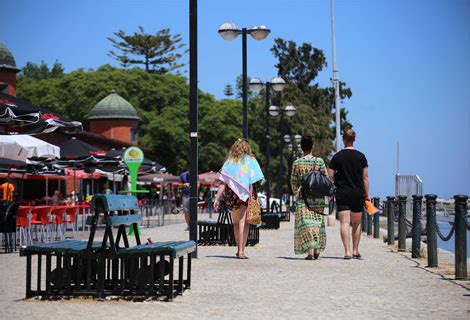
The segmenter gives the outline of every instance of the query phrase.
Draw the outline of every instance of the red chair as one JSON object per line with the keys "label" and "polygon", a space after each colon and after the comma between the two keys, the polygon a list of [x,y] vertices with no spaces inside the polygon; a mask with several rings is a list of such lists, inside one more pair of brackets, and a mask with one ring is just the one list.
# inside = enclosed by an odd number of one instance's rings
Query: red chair
{"label": "red chair", "polygon": [[17,211],[16,220],[16,225],[19,229],[20,241],[20,246],[26,245],[31,245],[32,243],[31,231],[29,218],[28,216],[31,212],[31,206],[20,206]]}
{"label": "red chair", "polygon": [[50,241],[51,225],[52,225],[51,216],[52,206],[37,206],[32,208],[33,219],[30,224],[36,226],[36,236],[38,233],[38,227],[40,227],[40,235],[39,241],[48,242]]}
{"label": "red chair", "polygon": [[71,224],[73,233],[73,238],[76,239],[77,237],[77,233],[76,235],[77,229],[77,216],[79,212],[80,208],[79,206],[67,206],[66,209],[65,214],[65,218],[64,222],[66,227],[67,224]]}
{"label": "red chair", "polygon": [[59,235],[61,240],[65,240],[65,226],[64,221],[65,223],[65,218],[66,206],[53,206],[51,212],[52,218],[53,220],[52,225],[53,223],[56,227],[56,239]]}

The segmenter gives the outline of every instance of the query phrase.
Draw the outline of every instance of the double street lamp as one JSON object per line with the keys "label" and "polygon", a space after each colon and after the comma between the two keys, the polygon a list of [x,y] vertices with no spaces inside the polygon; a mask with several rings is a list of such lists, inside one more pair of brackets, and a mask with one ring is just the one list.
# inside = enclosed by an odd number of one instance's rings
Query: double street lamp
{"label": "double street lamp", "polygon": [[233,23],[223,23],[219,29],[218,32],[224,40],[231,41],[238,37],[238,35],[242,34],[242,90],[243,112],[243,138],[248,139],[248,101],[247,78],[247,34],[250,34],[253,39],[258,40],[262,40],[266,39],[270,32],[270,30],[264,26],[256,26],[249,29],[245,28],[239,28]]}
{"label": "double street lamp", "polygon": [[[255,78],[250,81],[250,87],[256,91],[261,91],[264,87],[265,91],[265,129],[266,159],[266,180],[267,184],[266,199],[266,212],[269,213],[270,209],[269,205],[270,201],[270,188],[271,184],[270,175],[270,136],[269,129],[270,125],[269,121],[270,107],[270,95],[271,87],[274,91],[281,92],[285,88],[286,82],[282,78],[278,77],[274,77],[270,82],[263,82],[259,79]],[[271,107],[279,109],[273,106]]]}
{"label": "double street lamp", "polygon": [[288,142],[288,149],[292,152],[292,156],[294,160],[298,158],[302,151],[300,147],[300,143],[302,138],[302,136],[298,134],[293,137],[293,141],[294,143],[291,142],[291,138],[288,134],[284,136],[284,140],[287,144]]}
{"label": "double street lamp", "polygon": [[[274,116],[282,115],[279,124],[279,131],[282,135],[282,129],[286,127],[284,120],[284,115],[291,117],[296,114],[296,108],[293,106],[287,106],[284,108],[280,108],[276,106],[271,106],[269,109],[269,115]],[[280,202],[280,210],[282,210],[282,187],[284,179],[283,178],[284,173],[283,170],[284,169],[283,162],[283,155],[282,148],[281,146],[280,159],[279,181],[278,184],[278,191]],[[291,136],[286,133],[283,137],[284,142],[289,143],[291,140]]]}

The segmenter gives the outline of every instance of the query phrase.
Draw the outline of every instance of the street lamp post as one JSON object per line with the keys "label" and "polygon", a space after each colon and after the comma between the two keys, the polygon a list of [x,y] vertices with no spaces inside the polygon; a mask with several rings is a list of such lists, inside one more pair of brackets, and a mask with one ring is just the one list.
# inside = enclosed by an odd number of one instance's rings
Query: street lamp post
{"label": "street lamp post", "polygon": [[266,197],[266,212],[269,213],[270,211],[269,203],[270,201],[270,189],[271,185],[270,172],[270,135],[269,131],[270,127],[269,117],[270,95],[270,91],[271,87],[274,91],[280,92],[285,88],[286,84],[284,80],[279,77],[275,77],[269,82],[263,82],[257,78],[252,79],[250,82],[250,87],[254,90],[260,91],[265,86],[265,133],[266,155],[266,165],[265,169],[267,186]]}
{"label": "street lamp post", "polygon": [[[288,149],[293,153],[291,154],[292,158],[292,162],[289,167],[291,168],[292,167],[292,163],[298,158],[299,158],[302,153],[302,151],[300,147],[300,143],[302,138],[302,136],[298,134],[296,135],[295,135],[291,143],[289,140]],[[292,200],[292,196],[290,196],[289,199],[289,204],[291,204],[292,203],[291,198]],[[291,170],[288,174],[288,176],[292,173]]]}
{"label": "street lamp post", "polygon": [[332,81],[334,86],[335,94],[335,108],[336,118],[335,116],[336,122],[336,151],[339,152],[340,150],[340,130],[341,126],[340,119],[340,102],[339,87],[339,83],[338,72],[336,62],[336,46],[334,26],[334,0],[330,0],[331,18],[332,42],[333,67],[333,76]]}
{"label": "street lamp post", "polygon": [[[279,124],[280,129],[279,131],[282,135],[282,128],[284,128],[284,114],[289,117],[295,116],[296,112],[296,108],[293,106],[288,106],[282,109],[276,106],[271,106],[269,109],[269,114],[272,116],[276,116],[280,114],[281,118]],[[283,154],[281,146],[280,159],[280,169],[279,176],[278,191],[280,202],[280,208],[282,211],[282,195],[283,173]],[[290,142],[290,135],[287,134],[282,137],[286,143]]]}
{"label": "street lamp post", "polygon": [[248,139],[248,101],[247,78],[247,34],[251,35],[253,39],[258,40],[262,40],[266,39],[270,32],[270,29],[268,29],[264,26],[256,26],[250,29],[244,28],[240,29],[233,23],[225,23],[219,28],[218,32],[224,40],[231,41],[235,39],[238,35],[242,34],[242,92],[243,114],[243,138]]}

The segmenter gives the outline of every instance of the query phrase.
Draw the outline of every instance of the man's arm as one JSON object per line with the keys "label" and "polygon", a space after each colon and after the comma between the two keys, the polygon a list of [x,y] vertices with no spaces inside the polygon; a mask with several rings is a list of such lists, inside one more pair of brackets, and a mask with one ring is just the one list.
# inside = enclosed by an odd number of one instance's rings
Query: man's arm
{"label": "man's arm", "polygon": [[328,168],[327,171],[328,171],[328,175],[331,181],[334,181],[334,178],[335,170],[334,170],[330,168]]}
{"label": "man's arm", "polygon": [[364,167],[363,170],[363,180],[364,188],[367,201],[368,200],[370,200],[369,193],[369,188],[368,171],[368,167]]}

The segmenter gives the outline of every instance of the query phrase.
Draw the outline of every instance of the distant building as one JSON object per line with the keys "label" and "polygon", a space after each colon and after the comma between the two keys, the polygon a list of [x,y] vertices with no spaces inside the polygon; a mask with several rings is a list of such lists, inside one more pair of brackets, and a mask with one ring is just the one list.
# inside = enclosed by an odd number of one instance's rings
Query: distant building
{"label": "distant building", "polygon": [[96,104],[90,113],[89,119],[91,132],[108,138],[123,141],[127,143],[136,145],[138,142],[138,121],[140,120],[134,107],[126,100],[113,90],[111,93]]}
{"label": "distant building", "polygon": [[0,43],[0,91],[2,91],[13,96],[16,96],[16,74],[22,70],[17,68],[15,60],[12,54],[7,47]]}
{"label": "distant building", "polygon": [[[52,144],[59,144],[69,139],[74,136],[81,140],[106,151],[113,149],[121,149],[133,145],[138,145],[138,123],[140,119],[134,107],[117,93],[113,91],[103,99],[96,104],[91,111],[89,119],[90,123],[90,131],[84,131],[80,133],[69,134],[60,130],[56,130],[51,133],[38,135],[37,137]],[[17,66],[13,55],[6,46],[0,43],[0,89],[6,93],[16,97],[16,74],[22,70]],[[140,146],[140,147],[148,157],[153,157],[152,150],[148,148]]]}

